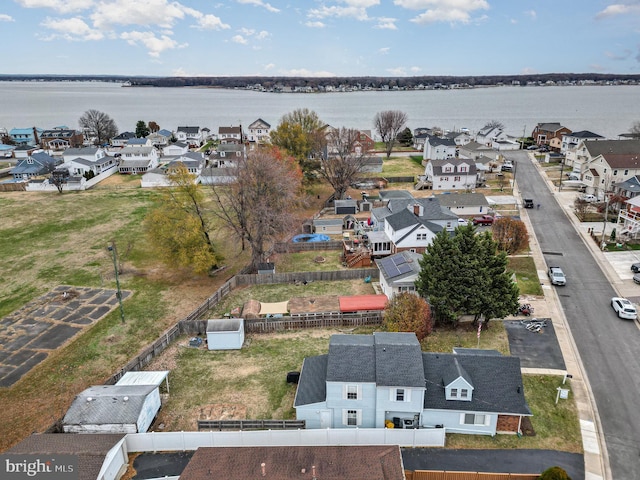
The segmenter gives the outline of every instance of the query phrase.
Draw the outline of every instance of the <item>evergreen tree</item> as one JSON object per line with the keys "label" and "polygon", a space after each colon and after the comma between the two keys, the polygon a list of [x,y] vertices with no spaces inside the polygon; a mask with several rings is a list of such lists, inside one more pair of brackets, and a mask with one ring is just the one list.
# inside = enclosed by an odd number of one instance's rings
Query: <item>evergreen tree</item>
{"label": "evergreen tree", "polygon": [[492,318],[503,318],[517,309],[519,290],[506,269],[507,263],[506,253],[498,251],[496,243],[489,232],[477,233],[473,224],[457,227],[453,236],[447,231],[440,232],[428,247],[420,262],[421,270],[416,285],[417,290],[435,309],[435,320],[442,324],[456,324],[459,316],[466,314],[474,315],[476,321],[481,319],[486,323]]}
{"label": "evergreen tree", "polygon": [[150,130],[146,123],[142,120],[139,120],[136,125],[136,130],[135,132],[136,138],[143,138],[147,137],[150,133]]}

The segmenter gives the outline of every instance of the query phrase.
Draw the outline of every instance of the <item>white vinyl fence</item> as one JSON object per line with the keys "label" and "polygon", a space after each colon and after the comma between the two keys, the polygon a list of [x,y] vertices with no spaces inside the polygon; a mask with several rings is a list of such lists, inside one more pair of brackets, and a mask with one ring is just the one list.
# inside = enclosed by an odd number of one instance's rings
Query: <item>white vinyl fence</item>
{"label": "white vinyl fence", "polygon": [[445,447],[445,429],[407,429],[367,428],[365,429],[314,429],[290,431],[246,431],[224,432],[157,432],[130,434],[126,435],[127,452],[153,452],[195,450],[200,447],[274,446],[357,445],[398,445],[402,447]]}

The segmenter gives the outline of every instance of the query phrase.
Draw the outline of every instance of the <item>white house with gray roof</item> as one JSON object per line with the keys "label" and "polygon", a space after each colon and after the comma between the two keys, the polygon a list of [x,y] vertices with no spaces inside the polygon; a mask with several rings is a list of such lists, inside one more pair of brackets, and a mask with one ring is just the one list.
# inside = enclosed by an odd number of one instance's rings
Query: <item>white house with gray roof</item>
{"label": "white house with gray roof", "polygon": [[421,270],[421,267],[419,262],[422,257],[420,254],[408,251],[402,251],[396,254],[380,259],[375,262],[380,272],[379,281],[383,293],[390,299],[399,294],[407,292],[416,293],[415,283]]}
{"label": "white house with gray roof", "polygon": [[426,164],[424,177],[426,182],[434,190],[468,190],[476,187],[479,182],[477,169],[474,161],[458,158],[450,158],[443,160],[431,160]]}
{"label": "white house with gray roof", "polygon": [[178,141],[183,142],[191,146],[196,147],[200,147],[204,141],[204,135],[201,128],[198,126],[179,126],[176,131],[175,135]]}
{"label": "white house with gray roof", "polygon": [[441,206],[448,209],[458,216],[469,216],[487,214],[489,210],[489,204],[485,196],[480,193],[452,193],[448,194],[441,194],[437,196]]}
{"label": "white house with gray roof", "polygon": [[414,333],[373,332],[373,335],[333,335],[330,341],[328,354],[304,358],[294,403],[297,419],[306,421],[306,429],[345,428],[443,428],[453,433],[494,435],[503,432],[518,433],[523,417],[532,415],[525,399],[518,357],[495,355],[424,353]]}
{"label": "white house with gray roof", "polygon": [[458,146],[455,141],[455,140],[444,137],[432,136],[428,136],[425,140],[423,154],[423,160],[438,160],[447,159],[455,157]]}
{"label": "white house with gray roof", "polygon": [[119,168],[119,173],[124,174],[142,174],[158,166],[158,153],[155,147],[139,146],[126,146],[121,150],[121,154]]}

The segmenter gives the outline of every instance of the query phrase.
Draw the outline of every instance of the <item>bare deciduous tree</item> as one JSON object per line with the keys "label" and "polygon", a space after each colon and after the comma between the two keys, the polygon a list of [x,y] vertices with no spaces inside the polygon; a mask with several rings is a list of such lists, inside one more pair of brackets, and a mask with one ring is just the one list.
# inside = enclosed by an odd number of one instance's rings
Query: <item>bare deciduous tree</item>
{"label": "bare deciduous tree", "polygon": [[118,130],[114,120],[107,114],[98,110],[90,109],[85,112],[79,119],[79,126],[90,135],[94,138],[94,144],[101,145],[118,134]]}
{"label": "bare deciduous tree", "polygon": [[231,229],[241,242],[243,251],[247,244],[251,250],[251,266],[255,271],[259,263],[263,263],[274,242],[284,234],[291,232],[296,224],[295,213],[300,202],[300,196],[302,173],[295,159],[287,155],[278,149],[265,147],[253,151],[244,159],[239,160],[232,169],[235,182],[230,185],[212,185],[213,198],[216,204],[212,213],[224,222],[227,228]]}
{"label": "bare deciduous tree", "polygon": [[359,176],[365,163],[368,158],[368,151],[360,149],[360,132],[356,129],[350,129],[343,127],[339,129],[332,129],[327,136],[327,149],[320,161],[321,165],[319,173],[333,188],[335,199],[342,199],[350,186]]}
{"label": "bare deciduous tree", "polygon": [[484,125],[483,129],[496,128],[503,130],[505,128],[503,123],[495,119],[488,122]]}
{"label": "bare deciduous tree", "polygon": [[633,123],[631,129],[631,133],[634,138],[640,138],[640,121],[637,121]]}
{"label": "bare deciduous tree", "polygon": [[375,129],[380,136],[385,145],[387,159],[389,158],[395,144],[398,134],[404,127],[408,120],[407,114],[403,112],[395,110],[386,110],[388,111],[377,112],[374,118],[374,125]]}

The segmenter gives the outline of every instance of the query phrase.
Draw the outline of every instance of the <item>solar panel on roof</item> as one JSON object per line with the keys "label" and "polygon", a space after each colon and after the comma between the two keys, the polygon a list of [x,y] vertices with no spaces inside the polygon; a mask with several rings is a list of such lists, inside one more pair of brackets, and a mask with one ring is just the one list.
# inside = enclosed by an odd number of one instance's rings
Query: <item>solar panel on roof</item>
{"label": "solar panel on roof", "polygon": [[399,265],[398,268],[400,274],[404,274],[410,272],[412,269],[410,265],[406,263]]}

